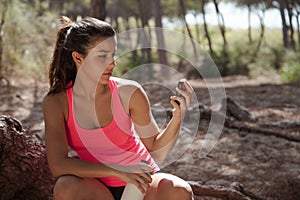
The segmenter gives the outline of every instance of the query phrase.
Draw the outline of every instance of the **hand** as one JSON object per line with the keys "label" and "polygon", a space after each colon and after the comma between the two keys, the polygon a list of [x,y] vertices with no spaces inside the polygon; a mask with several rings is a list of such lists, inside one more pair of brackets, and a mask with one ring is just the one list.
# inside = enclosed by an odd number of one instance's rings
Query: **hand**
{"label": "hand", "polygon": [[[183,118],[184,114],[189,106],[190,106],[192,98],[192,93],[193,95],[194,91],[191,85],[186,81],[183,84],[185,90],[179,89],[181,88],[176,87],[176,91],[184,97],[175,96],[171,96],[171,103],[174,109],[173,112],[173,116],[177,116]],[[176,101],[180,102],[179,103],[179,104],[175,102]]]}
{"label": "hand", "polygon": [[152,181],[151,175],[155,174],[153,170],[148,164],[142,163],[139,164],[131,166],[118,166],[117,168],[118,172],[117,173],[117,177],[127,182],[127,183],[131,183],[135,185],[141,192],[143,194],[145,194],[149,186]]}

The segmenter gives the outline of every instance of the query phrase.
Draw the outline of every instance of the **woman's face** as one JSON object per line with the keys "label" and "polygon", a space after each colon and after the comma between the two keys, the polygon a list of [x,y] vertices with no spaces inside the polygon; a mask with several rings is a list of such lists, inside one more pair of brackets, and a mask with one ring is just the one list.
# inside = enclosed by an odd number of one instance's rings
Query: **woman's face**
{"label": "woman's face", "polygon": [[107,38],[103,38],[97,41],[95,46],[94,47],[89,49],[87,55],[83,59],[82,63],[79,65],[77,65],[77,71],[79,72],[84,68],[83,72],[88,73],[88,74],[91,79],[98,82],[103,84],[107,84],[110,77],[111,77],[113,70],[116,66],[115,59],[116,46],[117,42],[115,37],[111,37]]}

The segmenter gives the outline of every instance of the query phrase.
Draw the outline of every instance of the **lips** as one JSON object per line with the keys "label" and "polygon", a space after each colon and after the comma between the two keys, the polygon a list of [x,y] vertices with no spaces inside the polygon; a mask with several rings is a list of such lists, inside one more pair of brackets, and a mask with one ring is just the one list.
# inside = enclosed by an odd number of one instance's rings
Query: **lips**
{"label": "lips", "polygon": [[103,75],[107,75],[111,76],[112,74],[112,72],[104,72]]}

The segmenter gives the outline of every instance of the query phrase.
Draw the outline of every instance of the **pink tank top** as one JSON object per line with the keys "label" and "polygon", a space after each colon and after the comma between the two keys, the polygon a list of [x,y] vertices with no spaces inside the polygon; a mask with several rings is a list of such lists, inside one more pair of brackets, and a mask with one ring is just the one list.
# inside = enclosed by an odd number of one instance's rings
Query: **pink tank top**
{"label": "pink tank top", "polygon": [[[137,136],[134,130],[134,125],[129,115],[125,111],[121,102],[119,95],[116,81],[111,79],[109,83],[110,90],[112,94],[113,119],[110,124],[102,128],[89,130],[81,128],[76,121],[73,103],[73,91],[71,87],[66,91],[68,99],[68,119],[66,123],[66,129],[68,144],[78,155],[81,160],[98,163],[109,164],[114,164],[126,166],[135,165],[145,160],[156,172],[159,168],[144,145]],[[99,178],[105,185],[114,187],[126,185],[126,182],[116,177]]]}

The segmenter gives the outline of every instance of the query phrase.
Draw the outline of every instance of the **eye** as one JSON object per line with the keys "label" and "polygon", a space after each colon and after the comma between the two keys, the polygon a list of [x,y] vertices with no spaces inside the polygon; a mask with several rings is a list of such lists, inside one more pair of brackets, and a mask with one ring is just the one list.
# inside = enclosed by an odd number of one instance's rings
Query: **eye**
{"label": "eye", "polygon": [[106,59],[107,57],[107,55],[99,55],[98,57],[102,59]]}

